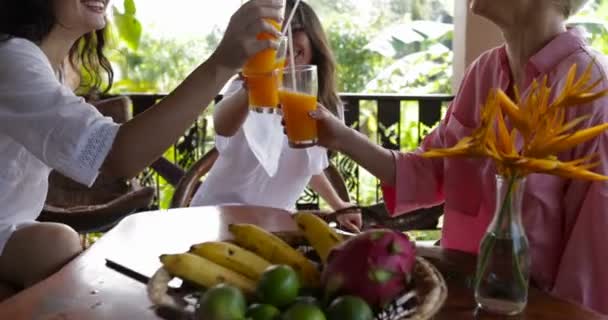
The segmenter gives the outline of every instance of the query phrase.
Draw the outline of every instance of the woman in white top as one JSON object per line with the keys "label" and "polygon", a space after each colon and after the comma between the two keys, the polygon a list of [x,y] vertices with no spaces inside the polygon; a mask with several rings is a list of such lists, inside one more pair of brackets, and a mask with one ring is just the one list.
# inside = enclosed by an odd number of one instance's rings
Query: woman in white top
{"label": "woman in white top", "polygon": [[[214,113],[214,126],[216,133],[216,147],[219,152],[219,156],[205,180],[192,199],[191,206],[227,204],[250,204],[292,210],[298,198],[308,184],[323,197],[334,210],[342,209],[353,205],[342,200],[329,182],[323,171],[328,165],[326,149],[319,147],[307,149],[293,149],[288,146],[287,140],[282,132],[281,117],[273,115],[249,113],[247,92],[240,81],[234,81],[225,97],[216,107]],[[325,34],[318,18],[311,7],[306,2],[300,2],[292,23],[295,63],[299,65],[306,64],[317,65],[319,77],[319,100],[336,114],[340,111],[342,106],[336,91],[335,76],[336,65]],[[340,224],[351,231],[358,231],[362,224],[360,212],[338,216]],[[279,145],[277,158],[263,154],[263,148],[273,144]],[[286,4],[286,12],[290,12],[294,1],[288,0]]]}
{"label": "woman in white top", "polygon": [[132,177],[161,155],[192,123],[249,56],[265,48],[278,46],[275,41],[257,41],[256,34],[263,31],[278,34],[263,18],[281,19],[283,1],[271,0],[254,0],[246,4],[233,15],[224,38],[215,53],[189,76],[173,93],[143,114],[120,126],[102,115],[93,107],[77,96],[61,82],[62,62],[67,60],[75,66],[83,66],[93,77],[93,86],[98,86],[103,78],[111,84],[112,75],[110,65],[103,54],[106,0],[2,0],[0,6],[0,298],[37,282],[58,269],[81,251],[79,236],[67,226],[50,223],[35,223],[46,197],[49,171],[55,170],[83,184],[92,185],[100,171],[115,177]]}

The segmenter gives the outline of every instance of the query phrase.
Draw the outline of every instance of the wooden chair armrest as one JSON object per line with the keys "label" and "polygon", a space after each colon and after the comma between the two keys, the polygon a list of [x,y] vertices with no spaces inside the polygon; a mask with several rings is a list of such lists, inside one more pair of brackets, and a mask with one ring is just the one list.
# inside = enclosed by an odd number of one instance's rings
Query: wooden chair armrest
{"label": "wooden chair armrest", "polygon": [[175,188],[186,173],[186,171],[180,167],[163,157],[161,157],[149,166],[153,169],[171,185]]}
{"label": "wooden chair armrest", "polygon": [[117,123],[124,123],[128,121],[131,117],[130,107],[131,101],[128,97],[124,96],[115,97],[89,102],[94,106],[105,116],[109,116]]}
{"label": "wooden chair armrest", "polygon": [[76,205],[69,207],[58,207],[51,204],[46,204],[37,220],[44,222],[56,222],[68,225],[80,233],[99,232],[107,231],[124,217],[133,213],[140,209],[145,209],[149,207],[154,197],[154,188],[148,187],[135,189],[112,200],[104,203],[84,205]]}
{"label": "wooden chair armrest", "polygon": [[219,154],[216,148],[213,148],[194,164],[191,169],[186,172],[177,185],[172,199],[171,206],[173,208],[185,207],[189,206],[191,200],[196,190],[200,184],[200,180],[212,167]]}
{"label": "wooden chair armrest", "polygon": [[364,225],[367,227],[385,227],[402,231],[419,230],[436,230],[438,225],[438,221],[443,213],[443,205],[421,209],[393,217],[389,215],[383,202],[369,206],[361,207],[364,220]]}

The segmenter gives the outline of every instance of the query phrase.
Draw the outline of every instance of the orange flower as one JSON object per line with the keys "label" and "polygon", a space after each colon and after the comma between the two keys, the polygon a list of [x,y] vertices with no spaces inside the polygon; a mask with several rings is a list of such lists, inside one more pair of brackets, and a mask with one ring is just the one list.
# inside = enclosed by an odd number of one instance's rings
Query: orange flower
{"label": "orange flower", "polygon": [[[515,102],[501,90],[491,90],[487,100],[481,111],[480,125],[469,137],[465,137],[450,148],[433,149],[421,154],[425,157],[488,157],[495,161],[499,173],[507,177],[524,176],[531,173],[545,173],[568,178],[576,178],[592,180],[608,180],[608,177],[589,171],[600,163],[592,161],[598,157],[594,155],[567,162],[559,161],[556,155],[596,137],[608,129],[608,123],[576,131],[577,127],[590,117],[585,116],[566,122],[566,109],[591,102],[608,94],[608,89],[592,92],[602,80],[600,79],[587,86],[591,78],[593,61],[576,80],[576,64],[570,68],[563,88],[555,100],[550,101],[552,89],[547,86],[547,76],[543,77],[540,83],[535,80],[530,87],[529,94],[522,101],[518,88],[515,88]],[[519,150],[516,144],[519,138],[524,143]],[[510,132],[508,128],[507,119],[513,128]]]}

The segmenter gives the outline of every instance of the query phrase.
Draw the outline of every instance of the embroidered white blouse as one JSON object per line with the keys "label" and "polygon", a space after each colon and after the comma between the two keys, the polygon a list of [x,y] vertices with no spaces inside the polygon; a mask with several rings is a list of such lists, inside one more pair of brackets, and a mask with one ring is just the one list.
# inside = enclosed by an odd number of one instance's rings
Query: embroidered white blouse
{"label": "embroidered white blouse", "polygon": [[55,74],[47,57],[37,45],[25,39],[14,38],[0,42],[0,253],[13,231],[21,226],[33,223],[41,211],[47,195],[49,173],[53,169],[85,185],[93,185],[100,168],[112,145],[119,127],[111,118],[102,116],[97,110],[60,83]]}

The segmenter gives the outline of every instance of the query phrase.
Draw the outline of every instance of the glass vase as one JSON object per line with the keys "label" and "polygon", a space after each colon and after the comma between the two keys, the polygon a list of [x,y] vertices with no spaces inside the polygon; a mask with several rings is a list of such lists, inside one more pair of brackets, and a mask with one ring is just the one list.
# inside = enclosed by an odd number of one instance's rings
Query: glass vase
{"label": "glass vase", "polygon": [[493,313],[508,315],[515,315],[521,313],[527,305],[530,269],[530,258],[528,242],[522,222],[521,211],[525,182],[525,178],[496,176],[496,207],[494,216],[480,245],[475,282],[475,299],[480,309]]}

